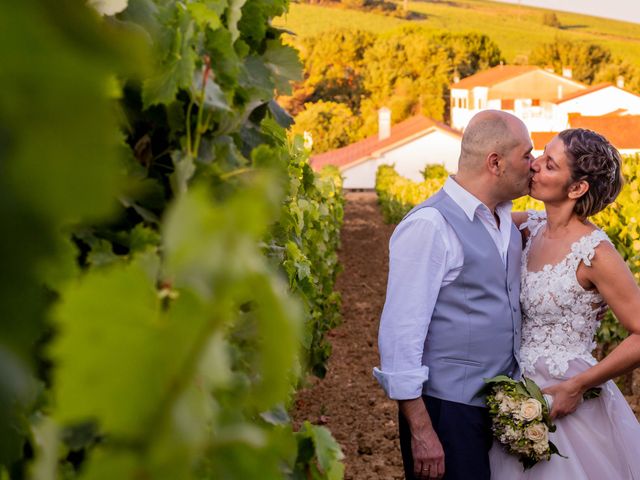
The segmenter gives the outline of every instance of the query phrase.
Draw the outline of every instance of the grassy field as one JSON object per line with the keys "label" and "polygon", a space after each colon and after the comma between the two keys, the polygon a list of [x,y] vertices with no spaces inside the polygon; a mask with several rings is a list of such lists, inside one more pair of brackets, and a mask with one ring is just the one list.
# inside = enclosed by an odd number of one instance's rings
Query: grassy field
{"label": "grassy field", "polygon": [[554,28],[543,25],[542,19],[545,9],[479,0],[455,0],[451,1],[423,0],[409,2],[409,10],[425,14],[426,18],[418,20],[403,20],[384,15],[344,9],[292,3],[288,14],[277,19],[273,24],[303,36],[314,35],[333,28],[358,28],[378,33],[391,31],[404,25],[417,24],[433,30],[447,30],[453,32],[466,32],[473,31],[487,34],[497,43],[508,62],[518,59],[526,61],[527,56],[536,45],[553,40],[556,36],[574,41],[589,41],[609,47],[614,54],[640,66],[640,24],[630,23],[570,13],[556,12],[562,28]]}

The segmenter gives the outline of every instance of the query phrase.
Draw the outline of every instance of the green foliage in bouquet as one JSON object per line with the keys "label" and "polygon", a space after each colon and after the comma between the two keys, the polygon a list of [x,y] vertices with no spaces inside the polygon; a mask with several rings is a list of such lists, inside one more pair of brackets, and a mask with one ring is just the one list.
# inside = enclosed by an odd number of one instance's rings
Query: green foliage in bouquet
{"label": "green foliage in bouquet", "polygon": [[539,388],[532,379],[524,377],[522,381],[516,381],[504,375],[500,375],[491,379],[485,379],[489,391],[486,401],[492,421],[492,428],[495,439],[511,454],[517,456],[525,471],[541,460],[549,460],[552,454],[559,454],[557,447],[549,441],[548,434],[556,429],[550,417],[550,410]]}
{"label": "green foliage in bouquet", "polygon": [[[338,322],[340,298],[332,289],[339,268],[336,253],[344,201],[334,175],[317,175],[310,169],[302,138],[287,138],[284,128],[291,120],[273,100],[274,88],[284,92],[300,72],[296,51],[281,42],[280,33],[269,21],[287,10],[286,0],[202,1],[130,0],[116,16],[101,17],[82,1],[27,0],[0,6],[0,49],[4,62],[0,80],[4,94],[0,100],[0,220],[7,227],[1,256],[5,275],[0,292],[0,478],[165,479],[251,478],[274,479],[293,477],[305,461],[318,467],[318,479],[340,470],[339,448],[324,429],[308,425],[300,436],[294,433],[285,409],[301,376],[309,369],[321,373],[329,352],[323,334]],[[309,454],[306,437],[323,438]]]}
{"label": "green foliage in bouquet", "polygon": [[[519,382],[505,375],[500,375],[485,380],[486,402],[492,422],[492,429],[495,439],[505,448],[508,453],[518,457],[525,470],[532,468],[538,462],[544,460],[548,461],[554,453],[566,459],[567,458],[559,453],[558,448],[549,439],[549,432],[554,432],[556,428],[550,416],[551,407],[538,385],[531,379],[524,376]],[[584,400],[596,398],[601,395],[601,388],[589,388],[583,395]]]}

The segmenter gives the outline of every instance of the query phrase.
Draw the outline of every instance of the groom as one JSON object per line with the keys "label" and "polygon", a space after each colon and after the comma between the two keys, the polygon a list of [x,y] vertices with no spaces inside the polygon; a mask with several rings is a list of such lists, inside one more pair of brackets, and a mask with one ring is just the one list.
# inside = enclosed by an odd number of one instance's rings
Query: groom
{"label": "groom", "polygon": [[390,240],[389,273],[386,299],[379,330],[380,369],[374,368],[374,375],[391,399],[398,400],[401,450],[407,479],[490,479],[488,452],[492,443],[490,420],[480,391],[484,384],[483,379],[501,374],[517,375],[521,318],[519,305],[521,236],[511,219],[511,200],[528,193],[532,144],[526,127],[518,118],[505,112],[488,110],[474,115],[463,135],[457,175],[447,179],[442,189],[410,212],[397,226]]}

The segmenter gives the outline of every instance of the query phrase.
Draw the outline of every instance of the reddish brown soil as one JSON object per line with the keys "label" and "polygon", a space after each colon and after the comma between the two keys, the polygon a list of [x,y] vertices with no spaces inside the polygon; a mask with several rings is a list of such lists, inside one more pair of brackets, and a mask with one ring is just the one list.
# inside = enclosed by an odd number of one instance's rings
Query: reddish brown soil
{"label": "reddish brown soil", "polygon": [[[395,402],[388,399],[372,376],[372,367],[379,364],[377,346],[377,328],[385,297],[388,266],[388,241],[394,226],[384,224],[376,200],[375,193],[347,193],[340,259],[344,268],[336,286],[342,295],[343,324],[328,334],[334,349],[328,365],[328,373],[324,379],[310,378],[308,387],[299,392],[292,415],[296,429],[304,419],[328,427],[341,446],[345,455],[345,480],[382,480],[403,478],[397,431],[397,408]],[[640,419],[640,368],[626,389],[627,398]]]}
{"label": "reddish brown soil", "polygon": [[343,324],[329,333],[333,349],[324,380],[311,379],[309,387],[299,392],[292,418],[299,422],[305,420],[326,425],[340,444],[345,455],[345,480],[403,479],[397,431],[397,407],[395,402],[388,399],[372,376],[372,368],[378,364],[377,335],[378,324],[385,297],[388,262],[388,242],[394,226],[384,224],[377,204],[375,193],[347,193],[340,259],[344,269],[337,282],[336,288],[341,292]]}

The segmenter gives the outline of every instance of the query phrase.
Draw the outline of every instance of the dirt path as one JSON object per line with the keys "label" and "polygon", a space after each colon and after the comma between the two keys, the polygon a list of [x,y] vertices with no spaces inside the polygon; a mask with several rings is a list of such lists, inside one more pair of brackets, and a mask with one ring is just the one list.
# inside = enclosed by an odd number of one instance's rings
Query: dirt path
{"label": "dirt path", "polygon": [[382,390],[372,376],[372,368],[379,364],[377,346],[377,329],[385,296],[388,262],[388,241],[394,227],[384,224],[377,204],[375,193],[359,193],[347,193],[340,259],[344,269],[336,285],[342,296],[343,324],[329,333],[333,348],[325,380],[312,379],[310,386],[299,393],[293,415],[294,419],[300,421],[307,419],[314,423],[325,423],[342,447],[345,457],[345,480],[403,479],[397,432],[397,408],[394,402],[386,398]]}
{"label": "dirt path", "polygon": [[[397,431],[397,408],[394,402],[387,399],[370,372],[373,366],[378,365],[377,334],[379,319],[385,297],[388,263],[388,241],[394,226],[384,224],[376,200],[376,193],[348,193],[340,254],[344,270],[335,286],[341,292],[343,301],[343,324],[328,334],[333,348],[325,380],[310,378],[310,386],[299,392],[293,413],[294,425],[297,429],[300,421],[309,420],[313,423],[326,425],[340,444],[345,455],[345,480],[387,480],[403,478]],[[625,389],[627,399],[640,420],[640,368]]]}

